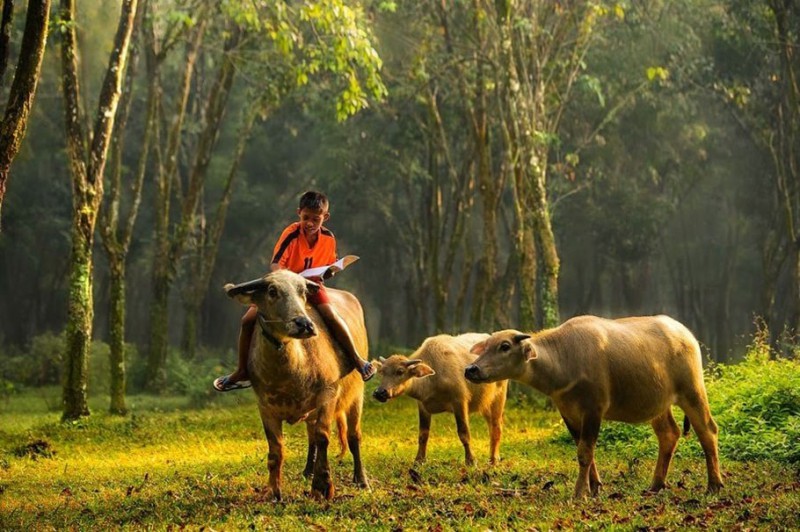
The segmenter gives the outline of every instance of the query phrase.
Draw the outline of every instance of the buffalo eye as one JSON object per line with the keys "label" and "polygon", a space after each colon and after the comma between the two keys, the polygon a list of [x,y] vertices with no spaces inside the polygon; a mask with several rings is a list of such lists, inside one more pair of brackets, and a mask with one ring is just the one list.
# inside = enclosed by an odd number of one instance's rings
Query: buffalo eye
{"label": "buffalo eye", "polygon": [[402,375],[404,373],[404,369],[402,368],[398,368],[395,373],[398,376]]}
{"label": "buffalo eye", "polygon": [[273,299],[278,297],[278,291],[274,286],[270,286],[268,289],[268,293],[269,297],[273,298]]}
{"label": "buffalo eye", "polygon": [[501,343],[499,348],[500,350],[501,351],[506,352],[510,350],[511,349],[511,345],[509,342],[505,341]]}

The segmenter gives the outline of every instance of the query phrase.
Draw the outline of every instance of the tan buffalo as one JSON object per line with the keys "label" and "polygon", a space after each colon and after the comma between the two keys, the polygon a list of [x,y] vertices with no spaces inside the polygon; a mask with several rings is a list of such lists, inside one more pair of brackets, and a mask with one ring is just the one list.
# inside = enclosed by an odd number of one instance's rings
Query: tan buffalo
{"label": "tan buffalo", "polygon": [[488,384],[475,384],[465,381],[463,377],[464,367],[476,360],[469,350],[474,344],[489,338],[486,334],[469,333],[458,336],[440,335],[429,338],[410,356],[395,355],[378,361],[378,372],[382,381],[372,396],[382,402],[405,394],[417,400],[419,412],[419,437],[418,451],[415,461],[421,462],[425,461],[432,414],[451,411],[455,417],[458,435],[464,447],[466,463],[470,465],[474,464],[474,457],[471,450],[468,413],[478,412],[484,416],[490,429],[490,462],[495,463],[499,458],[499,450],[507,388],[507,381]]}
{"label": "tan buffalo", "polygon": [[513,330],[497,331],[487,340],[476,344],[471,351],[480,357],[464,371],[466,378],[477,383],[511,379],[530,385],[550,397],[559,410],[578,447],[579,473],[574,493],[576,497],[585,495],[588,488],[594,496],[601,485],[594,458],[595,445],[602,419],[635,423],[650,422],[659,441],[659,453],[650,490],[657,491],[665,487],[665,478],[681,433],[670,408],[674,403],[683,410],[698,436],[706,458],[709,492],[717,492],[723,485],[719,468],[717,441],[717,426],[710,413],[703,377],[701,354],[697,341],[687,328],[667,316],[639,317],[611,320],[590,316],[581,316],[569,320],[557,328],[529,334]]}
{"label": "tan buffalo", "polygon": [[[353,481],[361,487],[369,486],[360,457],[361,423],[364,384],[347,357],[332,337],[316,310],[306,305],[306,296],[318,290],[319,286],[288,270],[278,270],[254,281],[234,286],[229,284],[224,287],[228,295],[247,305],[254,304],[258,307],[258,316],[249,358],[248,373],[258,400],[259,410],[269,447],[268,461],[269,483],[276,500],[281,499],[281,473],[284,456],[282,422],[307,421],[309,440],[309,450],[305,473],[313,475],[311,492],[315,495],[330,499],[334,493],[327,453],[333,423],[338,423],[340,431],[346,423],[348,446],[354,460]],[[328,288],[330,300],[349,327],[358,351],[366,356],[368,349],[362,306],[351,293]]]}

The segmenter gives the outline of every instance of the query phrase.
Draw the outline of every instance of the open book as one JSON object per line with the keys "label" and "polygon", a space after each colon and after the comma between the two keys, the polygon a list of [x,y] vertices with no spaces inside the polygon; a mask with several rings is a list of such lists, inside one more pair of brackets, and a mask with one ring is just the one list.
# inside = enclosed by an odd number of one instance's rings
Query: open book
{"label": "open book", "polygon": [[347,255],[332,264],[308,269],[306,269],[298,274],[306,278],[319,277],[323,279],[327,279],[331,277],[336,273],[340,272],[353,263],[360,259],[359,257],[354,255]]}

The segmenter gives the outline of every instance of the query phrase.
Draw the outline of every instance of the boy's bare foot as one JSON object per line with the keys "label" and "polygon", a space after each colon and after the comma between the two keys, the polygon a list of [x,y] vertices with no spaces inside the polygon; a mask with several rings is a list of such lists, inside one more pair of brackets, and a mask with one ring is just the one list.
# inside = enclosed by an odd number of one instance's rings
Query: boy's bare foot
{"label": "boy's bare foot", "polygon": [[247,388],[251,387],[251,384],[249,380],[240,380],[233,378],[236,376],[232,375],[220,377],[214,380],[212,385],[215,390],[220,392],[224,392]]}
{"label": "boy's bare foot", "polygon": [[363,381],[367,381],[371,379],[376,373],[376,369],[372,363],[368,361],[364,361],[364,362],[358,370],[361,376]]}

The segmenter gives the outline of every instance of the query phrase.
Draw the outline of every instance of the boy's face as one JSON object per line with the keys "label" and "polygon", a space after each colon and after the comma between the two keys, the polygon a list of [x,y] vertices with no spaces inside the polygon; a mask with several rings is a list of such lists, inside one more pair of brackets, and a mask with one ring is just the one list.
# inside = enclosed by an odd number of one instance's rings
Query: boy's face
{"label": "boy's face", "polygon": [[298,213],[301,225],[305,234],[309,236],[314,235],[319,231],[324,222],[328,220],[330,216],[326,205],[323,209],[318,210],[307,208],[298,209]]}

